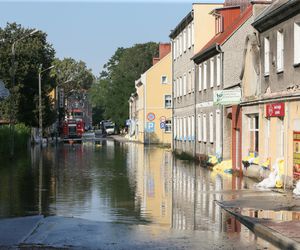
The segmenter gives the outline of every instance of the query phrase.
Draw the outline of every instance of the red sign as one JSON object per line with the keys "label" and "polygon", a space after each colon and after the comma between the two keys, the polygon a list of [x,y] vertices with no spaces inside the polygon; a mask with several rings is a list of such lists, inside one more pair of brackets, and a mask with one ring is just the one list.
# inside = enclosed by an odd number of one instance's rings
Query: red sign
{"label": "red sign", "polygon": [[284,106],[285,107],[284,103],[273,103],[271,104],[267,104],[266,107],[266,117],[283,117],[285,114],[285,110]]}
{"label": "red sign", "polygon": [[294,131],[293,134],[293,171],[294,179],[299,180],[300,178],[300,132],[298,131]]}
{"label": "red sign", "polygon": [[155,119],[155,114],[151,112],[150,111],[147,115],[147,119],[150,121],[156,120]]}

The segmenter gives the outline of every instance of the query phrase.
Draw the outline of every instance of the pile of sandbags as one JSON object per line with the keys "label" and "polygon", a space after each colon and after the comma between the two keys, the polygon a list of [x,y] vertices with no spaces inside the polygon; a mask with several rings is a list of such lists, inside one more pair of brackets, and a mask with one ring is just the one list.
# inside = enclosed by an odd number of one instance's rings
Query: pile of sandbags
{"label": "pile of sandbags", "polygon": [[218,164],[213,167],[213,171],[218,172],[228,173],[232,173],[232,160],[225,160],[227,161],[222,161],[222,162]]}

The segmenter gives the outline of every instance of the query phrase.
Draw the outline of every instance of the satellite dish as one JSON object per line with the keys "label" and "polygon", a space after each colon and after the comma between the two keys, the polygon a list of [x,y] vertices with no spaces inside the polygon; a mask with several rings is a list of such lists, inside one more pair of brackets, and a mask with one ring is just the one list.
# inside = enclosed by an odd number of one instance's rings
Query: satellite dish
{"label": "satellite dish", "polygon": [[5,87],[4,83],[1,79],[0,81],[0,99],[4,99],[8,97],[10,94],[9,90],[6,88]]}

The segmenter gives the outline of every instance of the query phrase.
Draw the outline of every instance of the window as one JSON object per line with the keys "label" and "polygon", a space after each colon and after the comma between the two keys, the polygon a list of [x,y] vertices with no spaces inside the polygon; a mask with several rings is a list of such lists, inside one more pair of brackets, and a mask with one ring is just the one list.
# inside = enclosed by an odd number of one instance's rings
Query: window
{"label": "window", "polygon": [[195,41],[194,40],[195,37],[194,34],[194,23],[193,21],[191,28],[191,36],[192,44],[193,46]]}
{"label": "window", "polygon": [[176,81],[176,97],[179,97],[179,78],[177,78]]}
{"label": "window", "polygon": [[268,37],[265,37],[264,40],[264,74],[265,76],[269,75],[270,65],[270,42]]}
{"label": "window", "polygon": [[199,142],[202,141],[202,126],[201,119],[201,115],[198,115],[198,132],[197,130],[198,134],[198,140]]}
{"label": "window", "polygon": [[191,78],[191,87],[193,93],[195,90],[195,70],[196,69],[192,68],[192,72],[191,75],[192,73]]}
{"label": "window", "polygon": [[165,108],[172,108],[172,99],[171,95],[165,95],[164,98]]}
{"label": "window", "polygon": [[200,64],[199,67],[199,71],[198,75],[199,79],[198,80],[198,84],[199,86],[198,87],[200,92],[202,89],[202,64]]}
{"label": "window", "polygon": [[191,123],[191,139],[194,140],[195,138],[195,118],[196,117],[192,116]]}
{"label": "window", "polygon": [[182,38],[182,34],[181,32],[179,39],[179,49],[180,57],[182,54],[182,44],[183,46]]}
{"label": "window", "polygon": [[223,16],[217,16],[216,19],[216,28],[215,26],[216,30],[216,34],[223,32]]}
{"label": "window", "polygon": [[191,93],[192,86],[192,82],[191,71],[189,71],[188,74],[188,93]]}
{"label": "window", "polygon": [[182,96],[183,95],[182,91],[183,89],[182,82],[183,84],[182,77],[180,77],[179,82],[179,89],[180,89],[179,93],[180,91],[179,95]]}
{"label": "window", "polygon": [[277,72],[281,72],[283,71],[284,63],[284,36],[283,31],[277,31]]}
{"label": "window", "polygon": [[214,59],[213,57],[210,61],[210,87],[213,88],[214,84]]}
{"label": "window", "polygon": [[203,127],[202,125],[203,131],[203,142],[207,142],[207,127],[206,118],[206,114],[203,114],[202,121]]}
{"label": "window", "polygon": [[167,76],[162,76],[161,79],[161,83],[163,84],[167,84],[168,83],[167,78]]}
{"label": "window", "polygon": [[207,63],[205,60],[203,70],[203,88],[204,90],[207,89]]}
{"label": "window", "polygon": [[187,128],[188,133],[187,136],[190,141],[191,137],[191,119],[190,115],[187,119],[188,125],[188,130]]}
{"label": "window", "polygon": [[183,77],[183,94],[186,95],[186,93],[187,81],[186,72]]}
{"label": "window", "polygon": [[183,118],[181,118],[180,121],[180,140],[184,139],[183,138]]}
{"label": "window", "polygon": [[187,33],[186,29],[184,29],[183,34],[183,51],[186,52],[187,46],[187,40],[186,37],[187,39],[187,34],[185,33]]}
{"label": "window", "polygon": [[176,44],[177,44],[176,48],[177,46],[177,60],[179,57],[179,51],[180,47],[179,42],[179,38],[178,36],[176,40],[177,40]]}
{"label": "window", "polygon": [[216,153],[221,154],[221,112],[220,110],[216,110]]}
{"label": "window", "polygon": [[177,92],[176,80],[174,80],[173,83],[173,90],[174,88],[173,93],[174,96],[172,97],[176,98],[177,96],[176,90]]}
{"label": "window", "polygon": [[187,134],[187,129],[186,124],[187,126],[186,117],[184,117],[183,120],[183,140],[186,140]]}
{"label": "window", "polygon": [[296,65],[300,63],[300,23],[295,23],[294,26],[294,64]]}
{"label": "window", "polygon": [[191,32],[191,25],[189,25],[188,28],[188,48],[191,48],[192,41],[191,40],[192,35]]}
{"label": "window", "polygon": [[177,119],[178,118],[174,117],[174,128],[173,139],[176,140],[177,136]]}
{"label": "window", "polygon": [[165,123],[165,132],[167,133],[171,133],[172,131],[172,124],[171,120],[166,120]]}
{"label": "window", "polygon": [[221,82],[221,55],[219,55],[221,54],[217,55],[217,59],[216,70],[217,71],[216,74],[216,80],[217,86],[220,86]]}
{"label": "window", "polygon": [[176,40],[173,40],[172,45],[173,56],[173,60],[177,59],[176,58]]}
{"label": "window", "polygon": [[256,115],[250,115],[248,119],[249,119],[249,135],[250,139],[249,146],[249,150],[251,153],[254,152],[258,152],[259,147],[259,118],[258,114],[254,114]]}
{"label": "window", "polygon": [[176,125],[177,129],[177,134],[176,139],[179,140],[180,136],[180,118],[176,118],[177,122],[177,127]]}
{"label": "window", "polygon": [[214,127],[213,118],[213,114],[211,111],[209,118],[209,133],[210,143],[213,143],[214,142],[213,135]]}

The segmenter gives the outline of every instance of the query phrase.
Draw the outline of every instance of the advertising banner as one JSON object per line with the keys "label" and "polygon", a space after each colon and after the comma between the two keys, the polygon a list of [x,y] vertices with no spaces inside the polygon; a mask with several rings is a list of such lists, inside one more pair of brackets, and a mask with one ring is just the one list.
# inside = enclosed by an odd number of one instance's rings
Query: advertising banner
{"label": "advertising banner", "polygon": [[241,100],[241,91],[239,87],[238,89],[228,90],[215,90],[213,94],[213,99],[214,105],[233,105],[240,104]]}

